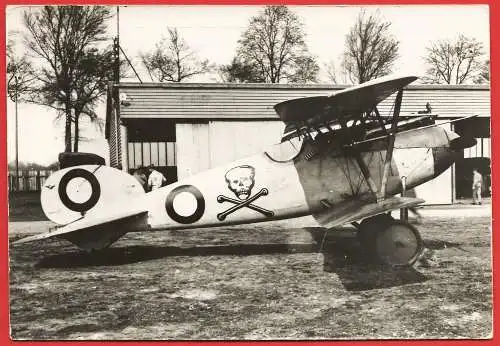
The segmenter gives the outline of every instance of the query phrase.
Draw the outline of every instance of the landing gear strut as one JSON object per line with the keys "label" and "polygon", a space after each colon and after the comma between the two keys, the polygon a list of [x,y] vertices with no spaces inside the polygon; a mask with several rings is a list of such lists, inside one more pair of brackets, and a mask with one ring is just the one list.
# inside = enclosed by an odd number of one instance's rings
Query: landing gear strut
{"label": "landing gear strut", "polygon": [[358,228],[358,238],[363,248],[379,262],[389,265],[398,266],[411,265],[415,263],[423,250],[423,243],[420,235],[417,229],[413,226],[405,222],[393,219],[389,214],[382,214],[363,220]]}

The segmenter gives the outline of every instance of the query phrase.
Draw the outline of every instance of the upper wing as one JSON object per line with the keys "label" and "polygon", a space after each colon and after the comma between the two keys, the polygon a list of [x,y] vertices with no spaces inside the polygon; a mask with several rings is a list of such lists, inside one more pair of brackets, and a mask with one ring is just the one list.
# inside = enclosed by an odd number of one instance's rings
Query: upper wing
{"label": "upper wing", "polygon": [[125,210],[127,211],[122,211],[111,214],[95,215],[91,217],[84,217],[62,227],[56,228],[47,232],[23,238],[14,242],[14,244],[22,243],[45,239],[57,236],[65,235],[74,232],[93,229],[97,230],[103,226],[119,221],[124,221],[132,218],[144,216],[147,214],[147,210]]}
{"label": "upper wing", "polygon": [[415,206],[425,202],[423,199],[406,197],[391,197],[385,199],[378,203],[370,201],[352,200],[346,201],[320,213],[312,214],[318,222],[325,227],[331,228],[381,214],[396,209],[406,208]]}
{"label": "upper wing", "polygon": [[281,119],[285,123],[305,121],[308,120],[313,124],[323,123],[327,121],[338,119],[339,116],[343,116],[346,121],[356,119],[360,117],[362,113],[371,111],[376,105],[394,93],[417,79],[415,76],[408,76],[399,78],[389,77],[379,78],[359,85],[338,91],[329,96],[323,96],[302,98],[285,101],[277,104],[274,107]]}

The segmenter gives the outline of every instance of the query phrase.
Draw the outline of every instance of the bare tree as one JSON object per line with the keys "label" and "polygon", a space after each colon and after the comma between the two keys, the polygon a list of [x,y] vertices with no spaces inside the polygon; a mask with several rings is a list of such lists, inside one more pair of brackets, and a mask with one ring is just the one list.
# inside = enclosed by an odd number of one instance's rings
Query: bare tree
{"label": "bare tree", "polygon": [[292,72],[288,73],[287,78],[289,82],[294,83],[317,83],[318,79],[317,78],[319,70],[319,67],[316,61],[312,56],[303,55],[295,57],[294,63],[297,68]]}
{"label": "bare tree", "polygon": [[15,53],[13,40],[9,38],[7,45],[7,66],[6,70],[7,74],[7,89],[9,97],[12,101],[21,101],[31,92],[34,81],[32,65],[28,58],[25,54],[19,56]]}
{"label": "bare tree", "polygon": [[476,84],[489,84],[490,80],[490,61],[489,59],[482,63],[481,66],[480,70],[477,76],[474,80],[475,85]]}
{"label": "bare tree", "polygon": [[343,65],[345,72],[353,83],[362,83],[372,79],[386,75],[391,73],[393,64],[398,57],[399,41],[392,36],[389,30],[391,23],[382,21],[378,14],[367,15],[366,10],[361,10],[354,25],[350,30],[346,37],[345,46],[345,50],[343,58]]}
{"label": "bare tree", "polygon": [[251,67],[252,76],[248,79],[261,80],[271,83],[290,82],[315,82],[319,68],[315,60],[310,54],[304,39],[303,25],[296,14],[292,12],[285,6],[267,6],[260,14],[252,18],[247,29],[240,38],[236,57],[244,66]]}
{"label": "bare tree", "polygon": [[82,114],[88,115],[92,121],[98,118],[93,109],[106,89],[106,80],[110,79],[114,60],[111,48],[103,49],[98,49],[99,44],[106,39],[106,22],[110,17],[110,11],[108,7],[98,6],[44,6],[43,8],[24,12],[24,23],[27,30],[25,41],[28,48],[33,54],[38,64],[33,71],[38,84],[35,92],[32,93],[30,101],[52,107],[65,117],[65,151],[71,152],[71,123],[75,122],[75,133],[74,150],[78,151],[79,119]]}
{"label": "bare tree", "polygon": [[176,28],[168,28],[169,37],[161,40],[151,52],[145,54],[141,54],[142,61],[152,79],[154,78],[160,82],[181,82],[194,76],[207,73],[211,71],[211,67],[208,60],[199,60],[194,52],[180,35]]}
{"label": "bare tree", "polygon": [[337,68],[335,65],[335,62],[332,60],[324,64],[324,70],[327,76],[329,82],[331,82],[335,84],[337,84],[339,79]]}
{"label": "bare tree", "polygon": [[115,55],[111,48],[101,52],[96,48],[90,48],[82,54],[81,58],[74,69],[75,80],[73,85],[74,95],[72,96],[74,112],[74,151],[78,153],[78,146],[80,139],[84,139],[80,136],[79,125],[79,119],[81,114],[87,115],[94,123],[98,128],[102,130],[102,121],[98,116],[94,108],[105,92],[109,81],[114,79],[114,69],[116,64]]}
{"label": "bare tree", "polygon": [[253,65],[247,64],[237,57],[234,57],[230,64],[226,65],[223,65],[218,68],[219,76],[221,81],[227,83],[227,82],[234,83],[265,83],[265,78],[260,74],[258,66],[254,64]]}
{"label": "bare tree", "polygon": [[484,55],[483,50],[483,45],[475,39],[466,37],[460,34],[457,39],[451,40],[440,40],[432,43],[426,48],[427,54],[424,58],[429,67],[426,73],[425,81],[430,83],[445,84],[463,84],[477,77],[482,68],[481,59]]}

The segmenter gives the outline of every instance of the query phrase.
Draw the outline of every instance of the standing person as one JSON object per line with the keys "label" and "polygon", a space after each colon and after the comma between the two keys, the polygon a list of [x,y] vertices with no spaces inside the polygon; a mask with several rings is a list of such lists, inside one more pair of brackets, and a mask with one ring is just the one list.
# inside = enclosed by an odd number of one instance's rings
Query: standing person
{"label": "standing person", "polygon": [[482,203],[481,197],[482,189],[482,175],[478,172],[476,168],[474,168],[473,171],[473,181],[472,185],[473,205],[479,204],[480,206]]}
{"label": "standing person", "polygon": [[142,167],[138,167],[133,173],[134,178],[140,183],[144,190],[146,190],[146,185],[147,181],[146,174],[143,167],[141,166]]}
{"label": "standing person", "polygon": [[166,183],[166,179],[164,175],[161,173],[153,169],[153,166],[149,166],[148,169],[149,176],[148,179],[148,186],[150,191],[157,189],[163,186],[164,183]]}

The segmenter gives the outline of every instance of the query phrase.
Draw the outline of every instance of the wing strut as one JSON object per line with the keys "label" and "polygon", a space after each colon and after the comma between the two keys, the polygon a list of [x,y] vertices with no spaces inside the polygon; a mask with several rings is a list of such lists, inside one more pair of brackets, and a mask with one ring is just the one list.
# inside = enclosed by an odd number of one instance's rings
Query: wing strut
{"label": "wing strut", "polygon": [[387,128],[386,130],[385,125],[381,117],[377,107],[375,107],[374,110],[377,119],[381,127],[381,128],[385,135],[387,135]]}
{"label": "wing strut", "polygon": [[401,88],[396,96],[394,112],[392,119],[392,123],[390,132],[388,135],[388,146],[384,165],[384,169],[381,184],[381,188],[377,197],[377,201],[379,202],[385,198],[387,181],[388,177],[389,169],[391,164],[393,151],[394,149],[395,135],[397,130],[397,126],[400,112],[402,100],[403,91]]}
{"label": "wing strut", "polygon": [[350,132],[350,128],[348,127],[346,122],[342,114],[339,114],[339,120],[341,127],[347,131],[349,135],[348,137],[350,138],[349,153],[353,154],[360,168],[363,175],[367,182],[369,188],[374,195],[378,197],[378,189],[372,177],[366,164],[361,156],[360,152],[359,152],[358,148],[353,145],[353,138]]}

